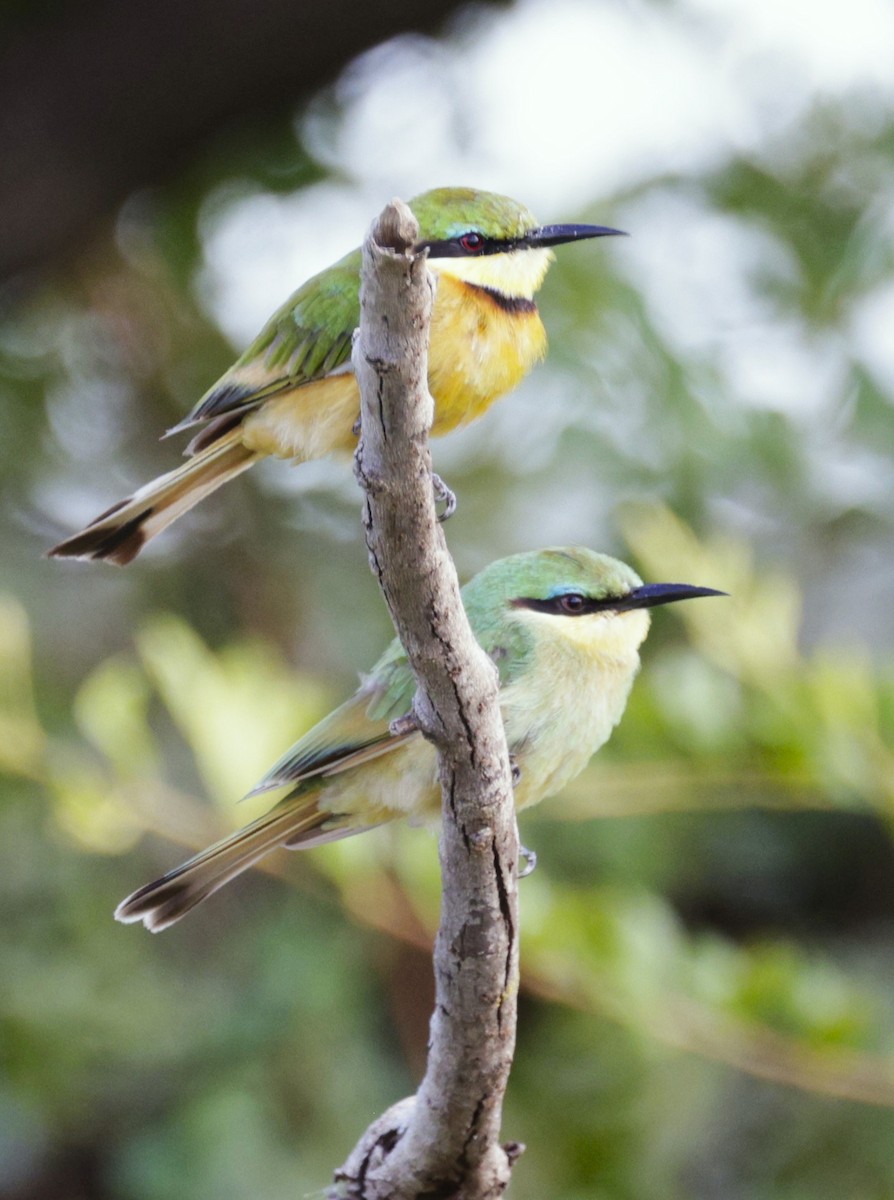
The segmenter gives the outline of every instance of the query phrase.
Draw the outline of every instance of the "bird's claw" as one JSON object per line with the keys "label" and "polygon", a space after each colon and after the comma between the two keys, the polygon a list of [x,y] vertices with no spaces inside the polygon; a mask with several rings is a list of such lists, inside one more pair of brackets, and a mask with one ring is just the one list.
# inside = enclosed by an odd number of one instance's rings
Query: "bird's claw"
{"label": "bird's claw", "polygon": [[537,853],[521,845],[519,847],[519,860],[524,859],[526,864],[523,869],[521,867],[517,873],[517,879],[528,877],[536,868],[537,864]]}
{"label": "bird's claw", "polygon": [[393,720],[389,726],[389,733],[394,737],[402,737],[414,732],[418,729],[418,724],[414,714],[411,712]]}
{"label": "bird's claw", "polygon": [[444,522],[454,515],[457,507],[457,501],[455,493],[446,485],[439,475],[432,473],[432,484],[436,503],[443,502],[444,508],[438,518],[439,522]]}

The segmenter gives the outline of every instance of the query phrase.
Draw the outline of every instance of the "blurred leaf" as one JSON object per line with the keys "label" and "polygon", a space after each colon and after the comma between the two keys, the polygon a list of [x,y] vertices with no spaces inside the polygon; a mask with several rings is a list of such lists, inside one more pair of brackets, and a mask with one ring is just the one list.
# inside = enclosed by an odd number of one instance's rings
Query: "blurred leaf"
{"label": "blurred leaf", "polygon": [[148,709],[150,697],[148,682],[133,662],[121,659],[106,659],[82,686],[75,699],[74,714],[83,733],[109,760],[123,777],[156,773],[159,765],[155,746],[148,728]]}
{"label": "blurred leaf", "polygon": [[157,619],[137,637],[141,658],[192,749],[206,785],[213,796],[230,802],[244,794],[288,745],[325,713],[326,690],[310,679],[293,673],[277,662],[269,648],[257,643],[236,644],[214,657],[183,621],[170,616]]}
{"label": "blurred leaf", "polygon": [[45,737],[37,715],[33,693],[30,631],[27,616],[20,604],[10,596],[0,597],[0,770],[13,775],[39,777],[41,760],[45,745]]}

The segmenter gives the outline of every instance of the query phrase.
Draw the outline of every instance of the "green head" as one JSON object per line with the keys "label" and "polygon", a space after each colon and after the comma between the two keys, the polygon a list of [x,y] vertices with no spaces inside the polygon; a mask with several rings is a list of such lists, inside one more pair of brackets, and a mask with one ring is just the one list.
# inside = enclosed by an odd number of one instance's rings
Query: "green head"
{"label": "green head", "polygon": [[[673,583],[644,584],[631,568],[619,560],[582,547],[563,547],[518,554],[498,561],[483,569],[463,590],[463,598],[474,629],[485,648],[505,647],[512,654],[524,652],[516,637],[527,643],[534,629],[547,626],[578,641],[601,638],[608,627],[606,621],[590,621],[586,618],[623,614],[695,597],[724,594],[713,589]],[[649,624],[643,619],[630,626],[630,637],[639,645]]]}
{"label": "green head", "polygon": [[549,247],[560,243],[596,237],[618,235],[620,231],[603,226],[575,225],[540,226],[526,207],[508,197],[468,188],[438,188],[414,198],[409,205],[420,225],[420,248],[428,248],[431,259],[454,258],[469,258]]}

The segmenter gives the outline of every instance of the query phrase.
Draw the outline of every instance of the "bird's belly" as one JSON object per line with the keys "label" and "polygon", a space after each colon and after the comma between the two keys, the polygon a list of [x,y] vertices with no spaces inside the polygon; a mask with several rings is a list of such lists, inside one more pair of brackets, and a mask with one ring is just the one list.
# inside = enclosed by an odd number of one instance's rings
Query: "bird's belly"
{"label": "bird's belly", "polygon": [[535,734],[533,744],[518,756],[519,780],[515,790],[516,808],[520,810],[538,803],[545,798],[558,793],[581,772],[607,738],[612,725],[601,725],[595,730],[589,722],[586,728],[575,729],[572,722],[563,729],[542,728]]}
{"label": "bird's belly", "polygon": [[[617,659],[601,658],[598,664],[581,655],[547,655],[525,683],[512,685],[505,693],[502,702],[508,743],[515,754],[520,773],[515,792],[517,809],[522,809],[558,792],[584,769],[591,758],[607,740],[622,714],[636,673],[637,659],[624,656]],[[569,705],[568,696],[577,697],[574,705]]]}
{"label": "bird's belly", "polygon": [[411,823],[435,820],[440,815],[440,788],[438,784],[436,755],[433,746],[420,736],[409,740],[406,744],[370,763],[328,779],[319,804],[334,813],[351,815],[357,825],[370,826],[401,818],[409,818]]}
{"label": "bird's belly", "polygon": [[359,390],[353,372],[344,371],[272,396],[246,417],[242,426],[244,443],[249,449],[260,453],[302,462],[323,457],[334,451],[352,451],[356,443],[354,429],[359,413]]}
{"label": "bird's belly", "polygon": [[535,307],[507,309],[483,289],[471,287],[442,275],[438,283],[432,318],[429,354],[429,387],[435,402],[434,434],[439,435],[479,417],[496,399],[516,386],[546,351],[546,334]]}

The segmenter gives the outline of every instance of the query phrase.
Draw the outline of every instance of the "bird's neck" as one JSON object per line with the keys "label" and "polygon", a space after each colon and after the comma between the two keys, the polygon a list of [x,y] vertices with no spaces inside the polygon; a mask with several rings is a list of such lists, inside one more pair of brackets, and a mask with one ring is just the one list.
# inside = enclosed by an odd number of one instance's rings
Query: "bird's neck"
{"label": "bird's neck", "polygon": [[477,257],[431,259],[428,265],[437,276],[443,275],[484,290],[504,304],[533,303],[533,296],[539,288],[553,258],[552,252],[544,248],[534,248]]}

